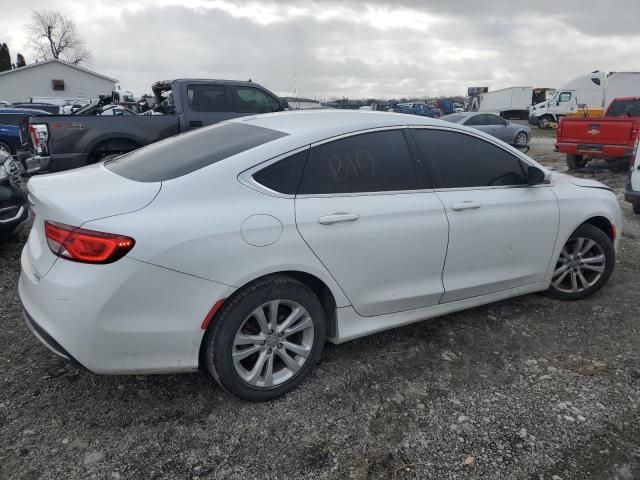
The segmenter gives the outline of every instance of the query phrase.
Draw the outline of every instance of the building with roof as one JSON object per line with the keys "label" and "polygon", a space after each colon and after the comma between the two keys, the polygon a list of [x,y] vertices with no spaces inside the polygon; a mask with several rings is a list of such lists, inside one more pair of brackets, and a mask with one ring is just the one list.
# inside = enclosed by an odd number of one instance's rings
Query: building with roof
{"label": "building with roof", "polygon": [[58,59],[53,59],[30,64],[22,67],[0,72],[0,100],[11,102],[23,102],[38,97],[79,98],[94,99],[102,95],[110,95],[115,89],[115,85],[118,80],[66,62]]}

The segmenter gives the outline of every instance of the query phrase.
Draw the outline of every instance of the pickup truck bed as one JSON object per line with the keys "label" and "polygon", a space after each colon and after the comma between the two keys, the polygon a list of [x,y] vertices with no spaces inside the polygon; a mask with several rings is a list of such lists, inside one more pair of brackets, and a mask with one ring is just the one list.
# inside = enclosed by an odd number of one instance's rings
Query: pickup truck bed
{"label": "pickup truck bed", "polygon": [[[49,158],[50,171],[62,171],[86,165],[94,160],[90,155],[96,155],[98,161],[103,154],[123,153],[180,133],[179,123],[175,115],[155,115],[109,116],[57,115],[45,117],[48,128],[48,143],[46,147]],[[40,124],[42,119],[37,119]]]}
{"label": "pickup truck bed", "polygon": [[567,165],[572,169],[584,167],[589,159],[596,158],[614,159],[619,158],[630,158],[634,150],[634,144],[640,130],[640,97],[616,99],[612,102],[604,117],[584,118],[563,118],[560,122],[557,132],[556,145],[556,151],[567,154]]}
{"label": "pickup truck bed", "polygon": [[29,124],[30,134],[36,155],[44,159],[50,171],[62,171],[100,161],[106,157],[125,153],[180,133],[244,115],[281,111],[288,105],[262,86],[252,82],[197,79],[179,79],[159,82],[152,86],[156,99],[156,110],[154,115],[89,115],[79,114],[32,117]]}

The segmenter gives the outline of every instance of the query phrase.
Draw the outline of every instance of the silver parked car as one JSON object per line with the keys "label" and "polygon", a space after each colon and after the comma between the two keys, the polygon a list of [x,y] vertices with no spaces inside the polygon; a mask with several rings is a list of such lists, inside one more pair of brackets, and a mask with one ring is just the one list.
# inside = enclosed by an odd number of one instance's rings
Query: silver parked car
{"label": "silver parked car", "polygon": [[524,147],[528,145],[530,137],[530,128],[527,126],[509,122],[498,115],[490,113],[468,112],[449,114],[440,119],[443,120],[471,127],[480,130],[516,147]]}

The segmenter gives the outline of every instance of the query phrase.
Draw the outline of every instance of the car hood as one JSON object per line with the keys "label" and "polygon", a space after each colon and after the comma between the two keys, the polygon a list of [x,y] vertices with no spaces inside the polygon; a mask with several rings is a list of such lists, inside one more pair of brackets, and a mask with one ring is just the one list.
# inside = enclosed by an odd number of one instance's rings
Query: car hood
{"label": "car hood", "polygon": [[568,181],[573,184],[580,187],[593,188],[603,189],[613,191],[612,189],[605,185],[600,182],[594,180],[588,179],[579,178],[568,175],[566,175]]}

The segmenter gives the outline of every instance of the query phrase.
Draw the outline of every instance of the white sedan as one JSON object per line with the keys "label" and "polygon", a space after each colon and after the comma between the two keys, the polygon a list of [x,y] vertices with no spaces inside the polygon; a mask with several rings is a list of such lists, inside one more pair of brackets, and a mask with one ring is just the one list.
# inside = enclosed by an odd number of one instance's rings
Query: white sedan
{"label": "white sedan", "polygon": [[613,270],[622,221],[615,194],[603,184],[547,171],[529,157],[486,134],[467,127],[421,117],[389,113],[328,110],[280,113],[240,118],[162,141],[112,160],[73,171],[36,177],[29,181],[29,200],[36,219],[23,253],[19,290],[29,328],[50,350],[97,373],[109,374],[193,371],[204,366],[225,389],[244,399],[266,400],[287,393],[303,380],[320,357],[326,340],[337,343],[417,321],[527,293],[545,291],[555,299],[578,300],[594,293],[606,283]]}

